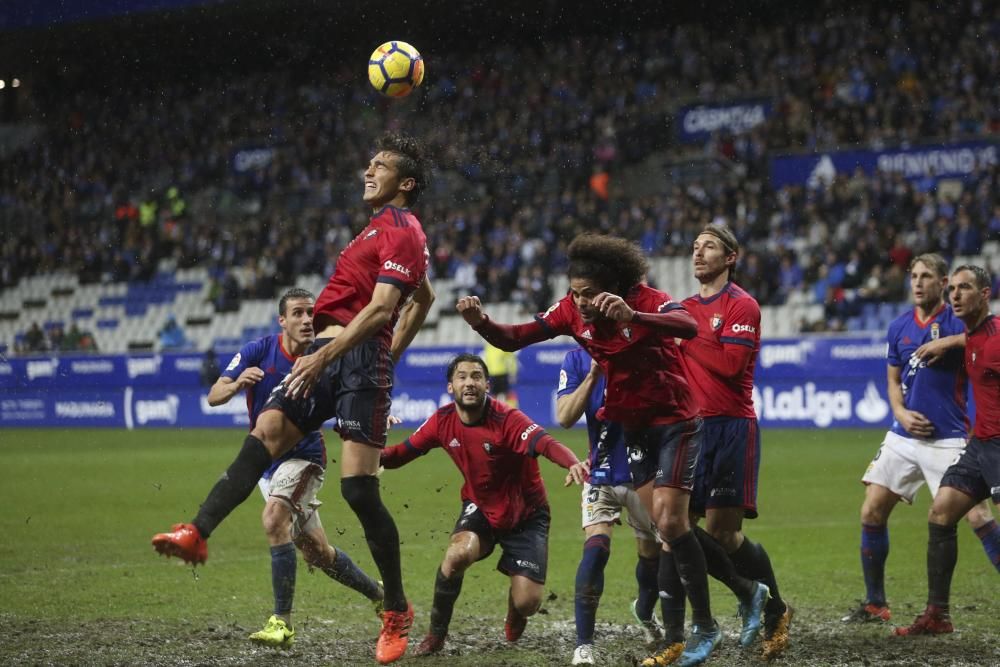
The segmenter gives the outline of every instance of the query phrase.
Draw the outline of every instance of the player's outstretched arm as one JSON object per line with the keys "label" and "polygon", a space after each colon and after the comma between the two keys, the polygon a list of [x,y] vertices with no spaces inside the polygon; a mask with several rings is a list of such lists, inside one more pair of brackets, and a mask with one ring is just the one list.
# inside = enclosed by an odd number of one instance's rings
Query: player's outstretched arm
{"label": "player's outstretched arm", "polygon": [[754,348],[749,346],[731,343],[721,344],[715,341],[696,336],[685,343],[682,347],[684,354],[693,359],[706,369],[719,376],[726,378],[734,378],[743,373],[753,356]]}
{"label": "player's outstretched arm", "polygon": [[944,337],[937,340],[933,340],[923,344],[916,349],[913,354],[919,359],[928,365],[932,365],[941,359],[948,351],[956,349],[964,349],[966,342],[966,333],[962,333]]}
{"label": "player's outstretched arm", "polygon": [[394,364],[398,362],[402,354],[408,347],[422,326],[436,297],[435,293],[428,278],[426,276],[413,294],[411,299],[404,308],[396,327],[391,345],[391,354]]}
{"label": "player's outstretched arm", "polygon": [[684,308],[677,305],[664,312],[654,313],[636,311],[629,306],[621,296],[604,292],[597,295],[593,301],[593,306],[599,310],[605,317],[620,322],[636,322],[653,328],[665,336],[684,339],[692,339],[697,333],[697,322]]}
{"label": "player's outstretched arm", "polygon": [[386,469],[393,469],[401,467],[421,456],[427,452],[416,448],[405,441],[394,446],[383,449],[380,454],[380,465]]}
{"label": "player's outstretched arm", "polygon": [[229,402],[239,391],[256,384],[264,378],[264,371],[256,367],[251,367],[245,369],[236,380],[225,376],[220,377],[213,385],[210,390],[207,399],[209,405],[214,406],[222,405]]}
{"label": "player's outstretched arm", "polygon": [[465,296],[459,298],[456,304],[456,309],[467,323],[489,343],[502,350],[513,352],[534,343],[550,339],[557,334],[537,321],[516,325],[506,325],[493,322],[486,314],[478,297],[474,296]]}

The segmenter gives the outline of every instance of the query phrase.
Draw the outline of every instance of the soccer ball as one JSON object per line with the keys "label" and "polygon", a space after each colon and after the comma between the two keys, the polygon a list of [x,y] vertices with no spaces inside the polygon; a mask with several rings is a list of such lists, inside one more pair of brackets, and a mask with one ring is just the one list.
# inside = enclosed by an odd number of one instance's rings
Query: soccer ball
{"label": "soccer ball", "polygon": [[378,92],[389,97],[399,98],[408,95],[422,82],[424,75],[424,65],[422,57],[416,49],[408,43],[400,41],[390,41],[379,46],[372,54],[369,61],[368,70],[369,81]]}

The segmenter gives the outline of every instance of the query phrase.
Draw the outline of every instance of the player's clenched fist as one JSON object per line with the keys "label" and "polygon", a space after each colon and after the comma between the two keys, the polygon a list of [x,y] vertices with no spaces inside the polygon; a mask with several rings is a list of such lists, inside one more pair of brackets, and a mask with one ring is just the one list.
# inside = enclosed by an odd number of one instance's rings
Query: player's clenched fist
{"label": "player's clenched fist", "polygon": [[456,306],[457,310],[468,324],[474,327],[479,325],[487,318],[481,302],[477,296],[463,296],[458,299]]}

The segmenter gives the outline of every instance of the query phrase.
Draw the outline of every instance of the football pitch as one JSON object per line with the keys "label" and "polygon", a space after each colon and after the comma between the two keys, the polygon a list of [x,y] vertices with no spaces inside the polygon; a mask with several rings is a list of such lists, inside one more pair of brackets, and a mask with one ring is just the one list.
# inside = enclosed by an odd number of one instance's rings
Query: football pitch
{"label": "football pitch", "polygon": [[[0,547],[3,637],[0,646],[0,664],[242,665],[246,664],[371,665],[379,624],[368,601],[299,562],[295,607],[296,646],[285,652],[251,646],[245,636],[261,627],[272,609],[269,551],[259,522],[263,502],[257,491],[222,524],[210,540],[208,565],[195,569],[154,554],[150,536],[192,517],[205,494],[238,450],[244,434],[236,430],[7,430],[0,434],[0,453],[6,465]],[[783,594],[795,607],[791,646],[779,665],[999,665],[1000,579],[965,523],[959,528],[959,559],[952,590],[953,636],[894,638],[889,627],[846,626],[838,621],[865,593],[859,565],[859,510],[864,490],[858,480],[880,442],[881,430],[764,430],[758,519],[747,523],[746,533],[767,547]],[[553,516],[545,603],[515,646],[503,641],[507,579],[495,571],[496,553],[467,572],[444,653],[430,658],[404,658],[402,665],[568,665],[574,645],[573,588],[582,542],[579,487],[563,488],[563,471],[545,459],[539,461],[547,483]],[[459,511],[460,474],[445,453],[436,451],[402,469],[382,475],[383,496],[401,531],[404,583],[416,610],[411,650],[427,630],[436,569]],[[635,545],[627,526],[615,532],[598,619],[598,664],[633,665],[648,653],[628,610],[635,593]],[[925,568],[927,492],[923,489],[914,507],[899,506],[891,519],[887,589],[895,623],[908,624],[923,607],[926,594]],[[330,462],[321,513],[329,538],[369,573],[376,573],[356,518],[339,495],[338,439],[331,434],[328,439]],[[757,650],[741,652],[736,642],[735,599],[713,581],[712,606],[726,636],[709,665],[757,664]],[[582,456],[586,449],[585,430],[551,431]],[[400,441],[408,431],[395,431],[390,441]]]}

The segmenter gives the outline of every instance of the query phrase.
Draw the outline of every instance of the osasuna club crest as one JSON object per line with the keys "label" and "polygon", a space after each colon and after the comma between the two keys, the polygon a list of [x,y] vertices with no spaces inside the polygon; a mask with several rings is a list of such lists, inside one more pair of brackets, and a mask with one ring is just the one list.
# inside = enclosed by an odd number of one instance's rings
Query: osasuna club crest
{"label": "osasuna club crest", "polygon": [[712,317],[710,323],[712,329],[717,330],[721,327],[723,323],[723,319],[721,314],[715,313]]}
{"label": "osasuna club crest", "polygon": [[483,441],[483,447],[485,451],[487,454],[491,454],[493,450],[493,444],[487,441]]}

